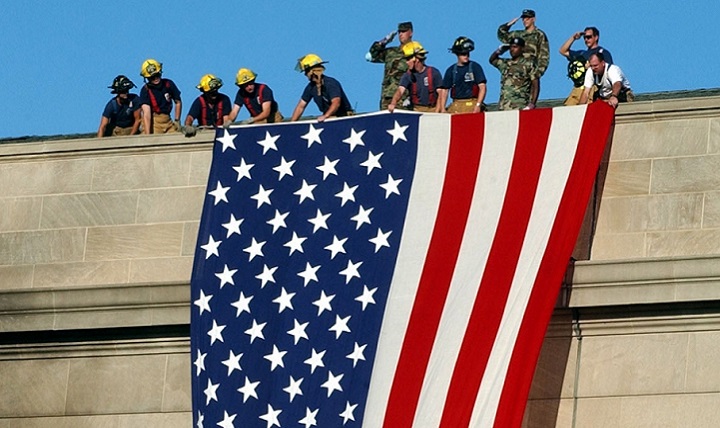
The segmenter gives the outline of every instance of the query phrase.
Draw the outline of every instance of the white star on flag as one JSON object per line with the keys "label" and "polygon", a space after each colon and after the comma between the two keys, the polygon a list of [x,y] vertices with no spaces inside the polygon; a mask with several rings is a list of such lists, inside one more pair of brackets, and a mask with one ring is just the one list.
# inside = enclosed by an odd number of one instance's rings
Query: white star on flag
{"label": "white star on flag", "polygon": [[240,359],[243,355],[243,353],[240,353],[236,356],[233,351],[230,349],[228,358],[221,363],[229,368],[227,373],[228,377],[234,370],[242,371],[241,367],[239,363]]}
{"label": "white star on flag", "polygon": [[313,191],[317,185],[313,184],[309,184],[303,179],[302,185],[300,189],[293,193],[294,195],[298,195],[300,199],[298,203],[302,203],[306,199],[314,200]]}
{"label": "white star on flag", "polygon": [[241,158],[241,165],[233,166],[233,170],[237,171],[237,182],[244,178],[252,179],[250,171],[255,164],[247,164],[244,158]]}
{"label": "white star on flag", "polygon": [[266,131],[264,139],[256,142],[263,147],[263,156],[271,149],[277,151],[277,147],[276,142],[280,137],[280,135],[272,136],[271,137],[270,132]]}
{"label": "white star on flag", "polygon": [[243,394],[243,403],[247,402],[248,398],[252,397],[258,400],[258,396],[256,392],[256,388],[261,383],[258,381],[252,383],[246,375],[245,380],[243,387],[239,388],[237,391]]}
{"label": "white star on flag", "polygon": [[227,129],[223,129],[223,136],[216,140],[222,144],[222,150],[223,154],[228,148],[235,150],[236,148],[234,144],[234,141],[238,134],[230,134]]}
{"label": "white star on flag", "polygon": [[354,128],[351,128],[351,135],[343,140],[343,142],[349,144],[349,151],[352,153],[354,149],[358,146],[363,146],[365,145],[362,138],[366,132],[365,130],[359,131],[361,132],[356,132]]}
{"label": "white star on flag", "polygon": [[359,164],[367,169],[367,175],[371,175],[370,174],[374,168],[382,169],[382,167],[379,161],[383,154],[382,152],[376,155],[370,150],[368,154],[368,159]]}
{"label": "white star on flag", "polygon": [[340,160],[331,161],[328,157],[324,157],[324,163],[315,168],[323,173],[323,181],[327,179],[328,176],[333,175],[338,175],[337,171],[335,167]]}
{"label": "white star on flag", "polygon": [[275,215],[273,219],[267,221],[266,223],[273,226],[273,235],[280,228],[286,228],[287,226],[285,220],[289,213],[289,212],[284,213],[280,213],[280,211],[276,209],[275,211]]}
{"label": "white star on flag", "polygon": [[202,315],[203,311],[211,312],[211,310],[209,304],[210,299],[214,296],[210,295],[205,295],[203,291],[204,290],[200,290],[200,297],[196,300],[194,302],[195,305],[199,307],[200,315]]}
{"label": "white star on flag", "polygon": [[334,195],[341,199],[341,206],[344,206],[347,201],[351,201],[355,202],[355,198],[354,193],[358,187],[358,185],[352,186],[350,188],[346,182],[343,185],[343,190]]}
{"label": "white star on flag", "polygon": [[346,277],[345,282],[347,285],[353,277],[361,278],[358,269],[363,263],[362,261],[360,262],[354,263],[350,260],[349,260],[346,268],[339,272],[341,276],[342,275]]}
{"label": "white star on flag", "polygon": [[309,128],[307,133],[301,136],[301,138],[306,140],[309,149],[314,143],[322,144],[322,142],[319,135],[323,132],[323,128],[317,129],[310,123]]}
{"label": "white star on flag", "polygon": [[304,363],[309,365],[311,374],[312,374],[317,367],[325,367],[323,360],[324,355],[325,357],[326,349],[320,352],[316,352],[314,348],[311,351],[311,357],[305,360]]}
{"label": "white star on flag", "polygon": [[264,356],[264,358],[270,362],[271,366],[270,371],[274,371],[278,366],[284,368],[284,364],[283,359],[287,352],[288,351],[280,351],[275,344],[273,345],[273,349],[272,353]]}
{"label": "white star on flag", "polygon": [[285,156],[281,156],[281,163],[277,166],[273,168],[279,175],[278,181],[280,181],[286,176],[293,176],[292,167],[296,161],[294,160],[287,162],[284,157]]}
{"label": "white star on flag", "polygon": [[225,284],[235,285],[233,278],[233,276],[237,271],[237,269],[230,270],[226,263],[224,266],[223,272],[217,273],[215,274],[218,279],[220,279],[220,283],[219,288],[222,289]]}
{"label": "white star on flag", "polygon": [[267,323],[265,322],[259,324],[253,319],[252,326],[248,329],[243,332],[250,336],[250,343],[252,344],[256,338],[265,339],[263,332],[263,329]]}
{"label": "white star on flag", "polygon": [[375,245],[375,254],[383,247],[390,247],[388,240],[388,238],[393,231],[384,232],[379,227],[376,237],[375,237],[368,240]]}
{"label": "white star on flag", "polygon": [[375,208],[370,208],[366,210],[361,204],[358,209],[358,213],[355,216],[351,217],[351,220],[356,222],[356,231],[364,224],[371,224],[370,215]]}
{"label": "white star on flag", "polygon": [[257,208],[260,208],[264,204],[272,205],[270,199],[270,195],[273,191],[273,189],[266,189],[261,185],[259,185],[259,189],[257,193],[250,198],[257,201]]}
{"label": "white star on flag", "polygon": [[227,230],[226,239],[235,234],[241,235],[240,227],[244,219],[236,219],[234,214],[230,213],[230,218],[228,222],[221,225]]}
{"label": "white star on flag", "polygon": [[393,139],[391,144],[393,145],[399,140],[407,141],[405,136],[405,132],[409,126],[407,125],[401,126],[396,120],[394,123],[394,128],[390,130],[387,130],[387,133],[391,135]]}
{"label": "white star on flag", "polygon": [[217,185],[215,190],[209,192],[207,193],[214,197],[214,205],[217,205],[220,201],[228,203],[227,194],[231,187],[223,187],[220,181],[218,180]]}
{"label": "white star on flag", "polygon": [[400,195],[399,189],[398,188],[399,184],[404,180],[400,179],[393,179],[392,175],[388,174],[388,178],[386,183],[380,185],[385,191],[385,196],[386,200],[391,194],[395,194]]}
{"label": "white star on flag", "polygon": [[341,388],[340,382],[344,376],[344,374],[340,374],[336,377],[330,370],[328,373],[328,377],[327,381],[320,386],[327,389],[327,397],[330,397],[334,391],[342,391],[342,386]]}
{"label": "white star on flag", "polygon": [[212,329],[207,332],[208,336],[210,336],[210,344],[212,345],[214,344],[216,340],[221,342],[225,342],[222,335],[222,331],[227,327],[224,325],[218,325],[214,319],[213,321],[213,325]]}
{"label": "white star on flag", "polygon": [[212,236],[211,234],[207,243],[203,245],[201,245],[201,248],[205,250],[206,254],[205,258],[208,259],[212,255],[218,256],[219,258],[219,253],[218,248],[222,241],[215,241]]}
{"label": "white star on flag", "polygon": [[244,312],[251,313],[249,305],[254,296],[245,296],[241,290],[238,300],[230,304],[237,309],[236,317],[238,317]]}
{"label": "white star on flag", "polygon": [[264,255],[261,248],[265,245],[266,241],[257,242],[253,236],[251,245],[242,250],[248,254],[250,260],[257,256],[264,257]]}

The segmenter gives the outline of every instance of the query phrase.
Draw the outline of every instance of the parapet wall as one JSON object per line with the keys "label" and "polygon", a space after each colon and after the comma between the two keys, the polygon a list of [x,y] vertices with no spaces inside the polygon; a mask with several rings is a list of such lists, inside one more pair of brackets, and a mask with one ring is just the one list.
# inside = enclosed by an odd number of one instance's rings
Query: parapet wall
{"label": "parapet wall", "polygon": [[[205,131],[190,139],[177,135],[71,140],[0,145],[0,377],[0,426],[190,426],[189,286],[193,251],[210,162],[213,131]],[[633,409],[638,406],[659,411],[673,402],[690,412],[698,403],[720,399],[720,376],[720,363],[700,354],[714,355],[720,336],[718,325],[720,234],[720,96],[639,102],[618,108],[614,138],[596,206],[594,237],[588,261],[578,262],[547,337],[526,416],[527,426],[632,426]],[[613,415],[609,424],[603,414]]]}

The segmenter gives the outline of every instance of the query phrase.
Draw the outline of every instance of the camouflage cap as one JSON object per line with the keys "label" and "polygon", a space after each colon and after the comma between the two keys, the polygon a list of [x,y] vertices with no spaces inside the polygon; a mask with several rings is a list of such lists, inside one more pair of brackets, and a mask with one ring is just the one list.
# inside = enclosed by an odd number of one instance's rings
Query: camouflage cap
{"label": "camouflage cap", "polygon": [[412,22],[408,21],[409,22],[402,22],[398,24],[398,31],[401,32],[408,31],[408,30],[412,31],[413,30],[413,26]]}
{"label": "camouflage cap", "polygon": [[509,42],[509,45],[516,45],[522,47],[526,46],[525,45],[525,42],[523,38],[519,37],[514,37],[516,38],[512,38]]}
{"label": "camouflage cap", "polygon": [[521,17],[535,17],[536,15],[534,10],[528,9],[524,9],[522,12]]}

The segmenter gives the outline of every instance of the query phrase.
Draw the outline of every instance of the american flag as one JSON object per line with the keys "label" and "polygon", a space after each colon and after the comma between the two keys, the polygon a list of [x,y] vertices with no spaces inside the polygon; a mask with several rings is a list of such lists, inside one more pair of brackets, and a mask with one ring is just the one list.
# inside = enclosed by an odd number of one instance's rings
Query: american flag
{"label": "american flag", "polygon": [[242,127],[218,131],[193,268],[191,331],[193,415],[197,427],[492,427],[519,426],[543,337],[578,230],[613,119],[613,110],[604,104],[586,106],[463,115],[375,114],[328,121]]}

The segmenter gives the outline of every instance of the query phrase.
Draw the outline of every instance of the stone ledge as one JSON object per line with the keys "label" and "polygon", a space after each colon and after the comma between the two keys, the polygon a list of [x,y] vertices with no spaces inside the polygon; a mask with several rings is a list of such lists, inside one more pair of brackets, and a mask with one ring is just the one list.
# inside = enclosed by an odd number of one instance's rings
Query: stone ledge
{"label": "stone ledge", "polygon": [[683,258],[603,261],[582,261],[575,264],[569,302],[570,308],[597,307],[684,302],[715,301],[720,300],[720,256],[699,256]]}
{"label": "stone ledge", "polygon": [[189,324],[190,306],[190,288],[188,283],[158,283],[160,284],[120,285],[96,288],[35,289],[0,292],[0,332],[43,331],[164,325]]}
{"label": "stone ledge", "polygon": [[150,339],[146,338],[128,340],[92,341],[38,344],[16,344],[0,345],[0,361],[13,361],[31,359],[84,358],[93,357],[124,356],[141,355],[160,355],[178,354],[189,355],[190,347],[190,340],[186,337]]}

